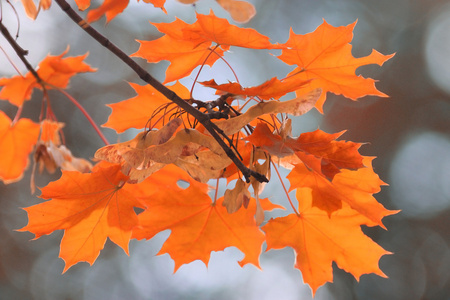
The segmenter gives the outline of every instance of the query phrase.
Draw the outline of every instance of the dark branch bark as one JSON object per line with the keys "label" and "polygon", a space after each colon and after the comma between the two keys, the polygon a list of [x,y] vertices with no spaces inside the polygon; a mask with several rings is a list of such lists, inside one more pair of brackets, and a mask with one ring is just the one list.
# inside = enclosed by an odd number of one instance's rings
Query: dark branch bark
{"label": "dark branch bark", "polygon": [[109,50],[126,64],[144,81],[153,87],[168,99],[173,102],[195,118],[206,128],[211,135],[219,144],[223,149],[227,155],[239,169],[243,174],[247,182],[249,182],[251,175],[260,182],[268,182],[268,179],[263,175],[247,168],[237,156],[235,152],[226,144],[222,138],[223,137],[231,143],[230,139],[224,134],[222,130],[213,123],[208,115],[196,109],[187,102],[181,98],[174,92],[169,89],[157,80],[141,67],[133,60],[104,36],[92,27],[73,10],[65,0],[54,0],[68,16],[85,31],[99,43]]}
{"label": "dark branch bark", "polygon": [[44,88],[44,85],[42,80],[38,74],[25,57],[28,53],[28,51],[23,49],[16,41],[11,35],[8,30],[3,24],[0,19],[0,30],[2,34],[8,42],[12,47],[18,56],[24,64],[28,70],[36,79],[39,84]]}

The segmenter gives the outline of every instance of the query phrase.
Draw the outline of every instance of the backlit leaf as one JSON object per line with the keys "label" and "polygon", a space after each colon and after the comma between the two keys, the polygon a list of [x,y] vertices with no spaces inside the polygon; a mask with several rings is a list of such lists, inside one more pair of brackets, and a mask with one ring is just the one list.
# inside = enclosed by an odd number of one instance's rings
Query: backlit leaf
{"label": "backlit leaf", "polygon": [[[87,54],[80,56],[62,58],[68,51],[68,49],[61,54],[62,55],[54,56],[49,55],[43,60],[42,60],[38,67],[37,73],[42,80],[47,89],[60,88],[66,88],[71,78],[78,73],[91,72],[97,71],[84,62],[84,60],[87,56]],[[42,88],[33,75],[29,72],[24,76],[19,75],[11,78],[0,78],[0,87],[2,87],[0,94],[0,99],[8,100],[12,104],[18,106],[22,106],[25,101],[30,99],[34,88]]]}
{"label": "backlit leaf", "polygon": [[[286,43],[281,45],[282,53],[278,58],[288,64],[298,66],[288,75],[303,80],[312,80],[309,84],[309,89],[313,89],[318,87],[322,88],[324,92],[316,105],[317,109],[322,112],[322,107],[326,97],[326,92],[331,92],[335,94],[341,94],[346,97],[354,100],[367,95],[374,95],[382,97],[386,97],[386,95],[375,88],[375,80],[363,77],[355,74],[357,68],[364,65],[375,64],[381,65],[394,55],[383,55],[374,50],[370,55],[360,58],[353,57],[352,52],[352,45],[349,44],[353,37],[352,33],[356,22],[347,26],[333,27],[324,21],[314,32],[303,35],[299,35],[291,31],[289,39]],[[298,90],[298,94],[306,93],[308,89]]]}
{"label": "backlit leaf", "polygon": [[30,119],[22,118],[15,123],[13,125],[11,119],[2,111],[0,111],[0,179],[5,183],[10,183],[15,182],[21,179],[24,171],[27,167],[29,163],[29,155],[32,151],[34,146],[38,140],[40,125],[33,122]]}
{"label": "backlit leaf", "polygon": [[332,262],[336,262],[338,267],[352,274],[358,280],[362,274],[373,273],[383,277],[387,277],[379,268],[378,264],[381,257],[386,254],[390,254],[374,242],[362,232],[361,225],[373,226],[377,225],[349,207],[345,206],[329,215],[325,212],[311,205],[313,200],[311,190],[307,188],[297,189],[296,195],[299,200],[299,215],[293,214],[269,220],[262,228],[266,234],[267,250],[289,247],[293,248],[296,256],[295,267],[301,271],[304,282],[309,284],[314,294],[319,287],[327,282],[331,282],[333,278]]}
{"label": "backlit leaf", "polygon": [[239,84],[235,82],[226,84],[217,84],[214,79],[205,82],[201,82],[202,85],[213,88],[219,91],[224,92],[230,93],[236,95],[242,95],[248,97],[257,97],[266,100],[273,98],[278,99],[288,93],[297,90],[307,83],[306,81],[299,81],[289,80],[281,81],[274,77],[271,79],[258,86],[246,88],[244,88]]}
{"label": "backlit leaf", "polygon": [[297,164],[287,177],[291,184],[290,190],[301,188],[307,188],[311,189],[312,199],[312,204],[330,214],[344,206],[347,205],[369,219],[375,224],[385,228],[381,220],[386,216],[397,213],[397,211],[391,211],[384,208],[382,204],[376,201],[372,194],[380,192],[381,188],[385,183],[379,179],[378,175],[373,171],[371,162],[373,158],[365,157],[364,162],[366,168],[361,168],[355,171],[347,170],[342,170],[341,173],[335,175],[331,182],[313,170],[309,170],[304,164]]}
{"label": "backlit leaf", "polygon": [[[87,21],[92,22],[96,21],[102,17],[102,16],[106,16],[106,21],[109,22],[115,17],[119,14],[123,12],[128,5],[130,0],[104,0],[100,7],[90,10],[87,16]],[[155,7],[160,8],[165,12],[164,6],[165,0],[143,0],[143,2],[153,4]],[[78,0],[77,5],[83,7],[79,9],[86,9],[87,5],[86,1],[81,2],[81,0]]]}
{"label": "backlit leaf", "polygon": [[[242,209],[231,215],[222,204],[223,198],[219,199],[214,203],[207,193],[207,185],[190,180],[188,188],[182,189],[176,186],[171,189],[164,189],[153,195],[148,200],[148,209],[139,215],[140,226],[133,230],[133,237],[139,239],[149,239],[159,232],[167,229],[171,229],[171,234],[158,254],[168,253],[175,262],[175,271],[182,265],[197,260],[201,260],[207,265],[209,261],[211,251],[220,251],[232,246],[236,247],[245,254],[245,258],[239,262],[241,266],[250,263],[259,267],[259,257],[264,239],[264,235],[256,224],[254,218],[256,207],[254,199],[250,200],[249,209]],[[153,176],[157,177],[157,172]]]}
{"label": "backlit leaf", "polygon": [[256,10],[254,6],[250,3],[245,1],[233,0],[215,0],[227,11],[228,11],[235,22],[244,23],[246,23],[256,15]]}
{"label": "backlit leaf", "polygon": [[128,246],[132,228],[138,224],[137,217],[133,207],[142,207],[141,203],[128,191],[121,188],[128,177],[120,173],[120,165],[99,164],[90,173],[86,174],[73,171],[64,171],[60,179],[51,183],[42,189],[41,198],[51,200],[26,208],[29,220],[28,225],[21,229],[21,231],[29,231],[35,234],[35,238],[51,233],[56,230],[65,230],[61,243],[60,256],[65,262],[64,272],[78,262],[83,261],[93,264],[103,247],[108,237],[128,254]]}
{"label": "backlit leaf", "polygon": [[363,167],[363,157],[359,154],[358,150],[361,144],[348,141],[335,141],[342,133],[329,134],[319,130],[313,132],[303,133],[296,139],[289,136],[283,137],[279,134],[274,134],[265,123],[259,123],[251,135],[245,139],[249,141],[255,146],[260,147],[273,155],[283,159],[284,163],[290,163],[293,165],[297,163],[296,156],[310,169],[315,169],[318,174],[331,180],[342,169],[357,169]]}
{"label": "backlit leaf", "polygon": [[[178,108],[174,105],[166,107],[165,106],[173,103],[149,85],[142,86],[134,83],[129,83],[136,92],[138,96],[119,102],[108,105],[112,110],[107,122],[102,126],[114,129],[119,133],[131,128],[141,129],[147,126],[154,128],[161,128],[168,120],[172,116],[178,112]],[[179,95],[182,99],[188,99],[190,94],[188,89],[177,81],[176,83],[167,87]],[[187,122],[187,118],[184,114],[182,117],[185,122]]]}
{"label": "backlit leaf", "polygon": [[[167,60],[171,63],[167,69],[165,82],[170,82],[188,76],[196,66],[204,64],[211,66],[223,55],[223,52],[228,50],[230,46],[234,46],[259,49],[266,49],[272,46],[267,37],[259,33],[253,29],[240,28],[231,24],[225,19],[216,17],[211,11],[210,15],[205,15],[197,14],[197,21],[193,24],[189,24],[177,19],[173,22],[168,24],[166,23],[154,24],[160,32],[164,33],[165,35],[153,41],[139,41],[141,45],[138,51],[132,55],[144,58],[151,63],[155,63],[163,60]],[[217,45],[215,48],[213,42]]]}

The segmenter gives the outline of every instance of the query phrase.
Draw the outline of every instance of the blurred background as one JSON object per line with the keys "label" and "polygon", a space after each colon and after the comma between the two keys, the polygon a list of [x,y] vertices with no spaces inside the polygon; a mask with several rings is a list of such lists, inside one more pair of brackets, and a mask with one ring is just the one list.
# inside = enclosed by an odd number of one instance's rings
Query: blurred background
{"label": "blurred background", "polygon": [[[364,76],[378,79],[377,87],[391,98],[366,97],[355,102],[329,93],[323,115],[313,111],[295,121],[294,135],[319,128],[329,133],[347,130],[342,139],[367,143],[360,149],[363,155],[379,157],[373,162],[375,170],[389,185],[375,196],[387,209],[402,209],[401,213],[383,219],[388,231],[378,228],[363,229],[367,234],[384,248],[395,254],[384,256],[380,262],[381,269],[390,278],[382,278],[375,275],[363,275],[358,283],[351,275],[334,266],[334,283],[325,285],[317,291],[315,299],[450,299],[450,2],[417,0],[278,0],[252,0],[258,14],[244,27],[252,27],[280,44],[287,40],[290,26],[298,35],[311,32],[325,20],[334,26],[347,25],[357,20],[353,42],[353,56],[367,56],[373,48],[384,54],[397,54],[382,67],[368,65],[357,70]],[[294,256],[292,249],[269,251],[261,256],[261,271],[252,266],[240,268],[236,262],[243,254],[235,248],[212,254],[209,268],[197,261],[183,266],[173,275],[173,263],[168,255],[155,256],[169,233],[164,232],[149,241],[130,241],[130,258],[119,248],[108,241],[94,266],[81,262],[61,276],[64,264],[58,257],[61,231],[32,241],[33,234],[14,231],[28,224],[26,213],[21,208],[41,202],[38,197],[30,195],[30,169],[21,182],[8,185],[0,184],[0,299],[311,299],[311,293],[298,270],[293,268]],[[59,55],[70,45],[69,56],[90,53],[86,61],[100,71],[75,77],[68,92],[82,103],[99,125],[105,123],[111,110],[104,105],[135,97],[127,82],[143,83],[117,59],[78,28],[54,3],[49,11],[42,12],[34,22],[25,17],[21,3],[13,2],[20,19],[19,44],[30,51],[28,58],[35,67],[48,53]],[[194,22],[195,10],[207,14],[211,6],[219,17],[229,17],[214,1],[200,0],[196,7],[167,0],[167,15],[147,4],[133,0],[124,13],[105,26],[104,19],[93,25],[128,54],[136,52],[139,46],[135,39],[151,40],[159,37],[158,32],[147,22],[172,22],[175,15],[188,22]],[[58,119],[66,123],[64,131],[68,147],[75,156],[89,158],[103,144],[79,111],[59,93],[50,91],[52,105]],[[291,69],[263,51],[238,50],[226,57],[237,73],[243,85],[257,85],[274,76],[284,77]],[[17,20],[7,1],[1,0],[2,21],[14,34],[18,27]],[[26,103],[23,116],[37,120],[42,93],[35,92],[31,101]],[[217,83],[233,79],[232,74],[222,65],[212,71],[206,70],[200,79],[216,78]],[[285,201],[281,188],[276,183],[267,187],[263,194],[275,202]],[[167,62],[150,66],[140,59],[135,59],[159,79],[163,79]],[[0,52],[0,77],[17,75],[5,56]],[[137,131],[130,130],[119,137],[113,130],[103,129],[109,141],[126,140],[133,137]],[[26,71],[4,38],[0,36],[0,45],[22,71]],[[44,174],[37,176],[37,186],[44,186],[50,181],[58,179],[60,174]],[[2,100],[0,108],[13,118],[17,108]],[[196,86],[195,98],[207,99],[210,92]],[[195,76],[195,72],[184,82],[189,88]],[[99,6],[100,1],[93,1],[93,7]]]}

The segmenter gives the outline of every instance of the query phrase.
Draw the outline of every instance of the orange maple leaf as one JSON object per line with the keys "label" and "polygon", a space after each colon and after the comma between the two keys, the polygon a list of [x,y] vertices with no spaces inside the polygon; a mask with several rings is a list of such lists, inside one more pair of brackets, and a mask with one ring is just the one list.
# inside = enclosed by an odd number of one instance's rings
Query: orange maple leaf
{"label": "orange maple leaf", "polygon": [[266,123],[258,123],[252,134],[245,139],[250,142],[255,146],[260,147],[278,158],[285,158],[284,161],[293,165],[299,161],[291,156],[296,155],[306,166],[316,171],[318,175],[331,179],[342,169],[357,169],[363,167],[363,157],[359,154],[358,150],[361,144],[348,141],[337,141],[335,140],[345,132],[330,134],[326,133],[318,129],[313,132],[303,133],[296,139],[292,138],[288,136],[283,138],[280,134],[273,134]]}
{"label": "orange maple leaf", "polygon": [[[112,104],[107,104],[112,110],[107,122],[102,126],[114,129],[118,134],[128,129],[133,128],[141,129],[147,126],[152,126],[152,128],[160,128],[166,123],[168,117],[164,118],[166,114],[170,116],[179,112],[175,105],[164,108],[164,105],[173,104],[166,97],[159,93],[156,89],[149,85],[142,86],[134,83],[129,83],[137,93],[136,97]],[[190,97],[190,93],[188,89],[177,81],[176,83],[168,87],[183,99],[187,99]],[[186,121],[186,116],[185,114],[181,117]],[[149,121],[152,116],[151,123]]]}
{"label": "orange maple leaf", "polygon": [[363,162],[363,158],[358,151],[362,143],[355,143],[350,141],[336,140],[346,131],[342,131],[338,133],[329,134],[318,129],[312,132],[302,133],[297,139],[293,140],[289,139],[289,146],[295,151],[301,151],[321,158],[321,172],[327,177],[332,179],[334,175],[340,172],[340,169],[356,169],[364,167]]}
{"label": "orange maple leaf", "polygon": [[38,8],[36,6],[33,0],[21,0],[23,5],[25,9],[25,11],[28,17],[34,20],[37,16],[41,8],[44,10],[48,10],[50,8],[51,4],[51,0],[40,0]]}
{"label": "orange maple leaf", "polygon": [[41,79],[46,83],[52,86],[54,86],[65,89],[68,85],[70,78],[79,73],[90,72],[95,72],[97,69],[92,68],[83,61],[88,55],[88,53],[78,56],[62,58],[69,52],[69,47],[61,54],[56,56],[52,56],[48,55],[38,66],[37,72]]}
{"label": "orange maple leaf", "polygon": [[353,209],[357,211],[376,224],[385,228],[381,220],[386,216],[394,214],[398,212],[385,209],[372,195],[381,191],[380,186],[385,184],[373,170],[372,165],[373,157],[364,157],[364,161],[365,168],[361,168],[355,171],[342,169],[340,174],[336,174],[331,182],[313,170],[308,169],[304,164],[297,164],[293,170],[287,176],[291,184],[290,191],[295,189],[304,188],[311,188],[313,205],[329,213],[329,214],[341,208],[345,203]]}
{"label": "orange maple leaf", "polygon": [[[87,22],[95,22],[103,16],[107,17],[106,18],[107,22],[109,22],[115,17],[119,14],[123,12],[128,5],[130,0],[104,0],[100,7],[90,10],[87,16]],[[166,0],[143,0],[143,2],[153,4],[155,7],[160,8],[166,13],[164,6]],[[77,4],[81,10],[85,9],[91,4],[86,1],[82,1],[78,0]]]}
{"label": "orange maple leaf", "polygon": [[225,19],[216,17],[211,10],[209,15],[197,14],[197,21],[184,30],[183,28],[183,38],[195,40],[202,42],[210,41],[220,45],[234,46],[255,49],[271,49],[272,45],[267,36],[261,34],[254,29],[248,28],[241,28],[231,24]]}
{"label": "orange maple leaf", "polygon": [[2,86],[0,93],[0,99],[4,99],[9,101],[12,105],[21,106],[25,100],[30,100],[33,89],[37,85],[36,80],[33,76],[27,74],[27,76],[15,76],[11,78],[0,78],[0,87]]}
{"label": "orange maple leaf", "polygon": [[235,22],[241,23],[245,23],[249,21],[256,15],[256,10],[254,6],[250,3],[245,1],[231,0],[216,0],[218,4],[228,12]]}
{"label": "orange maple leaf", "polygon": [[297,35],[291,30],[289,39],[285,44],[279,45],[282,50],[282,54],[278,58],[288,64],[298,66],[288,76],[293,77],[297,77],[302,80],[311,80],[309,89],[299,90],[298,93],[301,94],[318,87],[322,88],[324,92],[315,107],[321,112],[323,112],[323,104],[326,98],[326,92],[331,92],[335,94],[340,94],[353,100],[368,95],[374,95],[384,97],[387,96],[375,88],[375,80],[368,78],[364,78],[355,74],[356,69],[361,66],[371,64],[376,64],[381,65],[395,54],[383,55],[375,50],[368,56],[360,58],[354,58],[351,52],[352,48],[350,44],[353,36],[353,29],[356,24],[356,22],[347,26],[333,27],[324,21],[314,32],[303,35]]}
{"label": "orange maple leaf", "polygon": [[391,254],[382,248],[363,233],[360,225],[373,226],[377,225],[347,205],[329,215],[316,207],[312,206],[313,196],[311,190],[307,188],[297,189],[296,195],[299,200],[299,215],[293,214],[269,220],[262,228],[266,234],[267,250],[289,247],[293,248],[296,255],[295,267],[301,271],[304,282],[309,284],[314,294],[318,287],[333,280],[332,261],[336,262],[338,267],[350,273],[358,280],[362,274],[374,273],[383,277],[387,277],[379,268],[378,263],[382,255]]}
{"label": "orange maple leaf", "polygon": [[[272,47],[272,45],[267,37],[259,33],[253,29],[240,28],[231,24],[225,19],[216,17],[211,10],[210,15],[205,15],[197,14],[197,21],[192,25],[178,19],[171,23],[152,23],[161,32],[166,35],[152,41],[137,41],[141,44],[138,51],[132,55],[146,59],[149,63],[155,63],[165,59],[171,62],[166,72],[166,78],[164,82],[170,82],[188,76],[196,66],[204,64],[211,66],[232,46],[260,49],[267,49]],[[213,42],[217,45],[213,47]]]}
{"label": "orange maple leaf", "polygon": [[[66,88],[69,82],[71,77],[79,73],[86,72],[92,72],[97,71],[82,61],[87,57],[87,54],[80,56],[62,58],[70,49],[66,49],[61,55],[55,56],[47,56],[38,66],[37,73],[42,80],[47,89],[60,88]],[[37,87],[41,89],[41,86],[29,71],[25,76],[15,76],[11,78],[0,78],[0,87],[2,87],[0,94],[0,99],[4,99],[17,106],[21,106],[25,100],[30,100],[33,89]]]}
{"label": "orange maple leaf", "polygon": [[120,165],[113,165],[102,163],[93,168],[92,173],[86,174],[73,171],[63,171],[60,179],[51,183],[42,189],[41,198],[52,200],[26,208],[29,220],[28,224],[19,231],[28,231],[35,234],[35,239],[43,235],[49,234],[56,230],[65,230],[60,249],[60,256],[65,262],[64,272],[79,261],[86,261],[92,265],[103,248],[108,237],[128,254],[128,247],[132,228],[138,224],[138,219],[133,207],[144,207],[128,190],[121,188],[127,177],[120,172]]}
{"label": "orange maple leaf", "polygon": [[91,5],[90,0],[75,0],[75,2],[78,7],[78,9],[82,11],[86,9]]}
{"label": "orange maple leaf", "polygon": [[2,111],[0,111],[0,179],[5,183],[10,183],[18,181],[22,178],[24,170],[26,169],[29,163],[29,155],[32,151],[39,137],[40,125],[33,122],[30,119],[22,118],[13,124],[10,118]]}
{"label": "orange maple leaf", "polygon": [[[171,229],[171,234],[158,254],[168,253],[174,261],[176,270],[182,265],[198,259],[202,261],[207,265],[209,261],[211,251],[219,251],[232,246],[237,247],[245,254],[245,258],[239,262],[241,266],[250,263],[259,267],[259,258],[264,236],[256,224],[254,216],[256,211],[256,201],[252,198],[247,209],[241,209],[230,215],[222,204],[223,197],[213,202],[208,193],[208,185],[198,182],[184,175],[185,181],[189,181],[189,187],[182,189],[175,184],[168,188],[161,189],[147,198],[148,209],[138,216],[140,225],[133,230],[133,237],[139,239],[149,239],[159,232],[167,229]],[[147,178],[147,181],[158,180],[159,176],[158,172]]]}
{"label": "orange maple leaf", "polygon": [[217,84],[214,79],[208,80],[210,81],[200,82],[202,85],[216,89],[219,93],[224,92],[230,93],[236,95],[242,95],[248,97],[258,97],[265,100],[274,99],[278,99],[283,96],[290,92],[297,90],[307,83],[307,81],[295,80],[287,80],[281,81],[275,77],[259,85],[254,87],[244,88],[238,83],[235,82],[226,84]]}
{"label": "orange maple leaf", "polygon": [[193,69],[200,65],[205,64],[211,66],[223,55],[223,49],[218,48],[213,51],[211,47],[212,43],[194,41],[183,37],[183,29],[188,28],[190,25],[177,18],[175,21],[169,24],[163,23],[158,24],[152,23],[161,32],[165,35],[155,40],[149,41],[138,40],[140,47],[138,51],[131,55],[145,59],[150,63],[156,63],[166,59],[171,62],[166,71],[166,78],[164,83],[171,82],[187,76],[191,73]]}
{"label": "orange maple leaf", "polygon": [[[231,0],[215,0],[219,5],[228,12],[234,21],[240,23],[245,23],[247,22],[256,15],[256,10],[253,4],[249,3],[245,1]],[[184,4],[193,4],[199,0],[177,0]]]}

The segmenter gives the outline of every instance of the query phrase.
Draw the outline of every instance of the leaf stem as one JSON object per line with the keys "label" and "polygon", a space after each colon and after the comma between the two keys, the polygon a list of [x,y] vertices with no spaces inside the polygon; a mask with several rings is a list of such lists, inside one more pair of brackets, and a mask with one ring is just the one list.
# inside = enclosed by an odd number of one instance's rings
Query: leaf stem
{"label": "leaf stem", "polygon": [[23,109],[23,105],[22,105],[20,106],[19,106],[15,116],[11,123],[11,127],[12,126],[19,120]]}
{"label": "leaf stem", "polygon": [[7,53],[3,48],[3,47],[0,46],[0,49],[4,54],[7,59],[10,63],[11,65],[21,77],[25,77],[23,75],[18,68],[14,63]]}
{"label": "leaf stem", "polygon": [[223,62],[224,60],[224,63],[228,66],[235,77],[236,78],[236,82],[239,84],[240,84],[239,80],[237,76],[237,75],[232,67],[228,62],[228,61],[224,59],[224,57],[220,55],[220,54],[215,51],[215,50],[217,47],[213,49],[214,54],[216,54]]}
{"label": "leaf stem", "polygon": [[216,181],[216,185],[215,190],[214,199],[213,203],[215,204],[217,200],[219,185],[219,178],[217,178]]}
{"label": "leaf stem", "polygon": [[272,165],[274,168],[280,181],[285,193],[290,204],[292,208],[297,216],[301,216],[300,215],[294,205],[290,197],[286,187],[284,183],[276,165],[273,161],[271,161]]}
{"label": "leaf stem", "polygon": [[221,44],[217,44],[214,48],[210,49],[211,50],[210,52],[204,60],[194,80],[190,93],[190,98],[193,98],[193,92],[195,85],[197,82],[199,76],[203,68],[206,63],[206,62],[214,51],[215,54],[215,49],[217,49],[220,45]]}
{"label": "leaf stem", "polygon": [[101,138],[105,145],[109,145],[110,144],[106,138],[103,134],[98,126],[89,114],[79,102],[68,93],[64,90],[55,86],[55,88],[67,97],[82,113],[87,119],[98,135]]}

